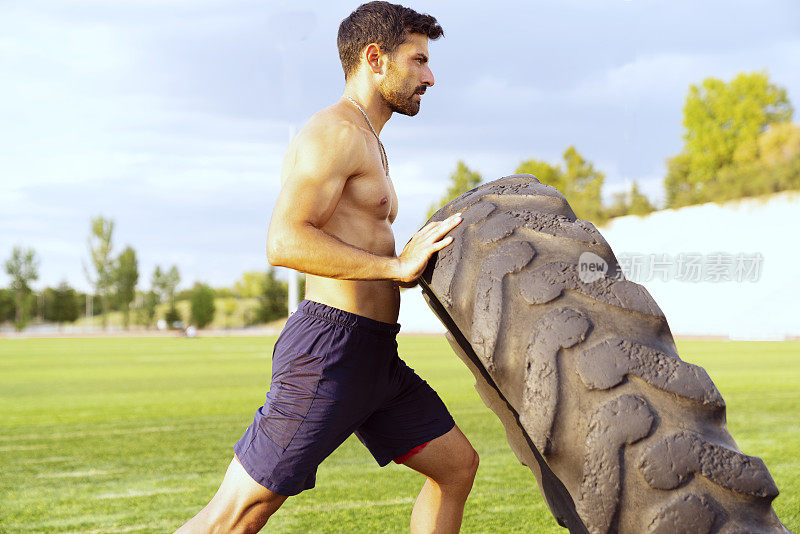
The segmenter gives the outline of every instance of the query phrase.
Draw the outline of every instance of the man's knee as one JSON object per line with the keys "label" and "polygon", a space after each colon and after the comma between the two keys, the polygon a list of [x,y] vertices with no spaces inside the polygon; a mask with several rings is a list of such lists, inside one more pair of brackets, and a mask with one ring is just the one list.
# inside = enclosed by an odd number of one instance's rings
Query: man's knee
{"label": "man's knee", "polygon": [[467,456],[466,460],[464,464],[464,471],[465,475],[470,481],[474,480],[476,474],[478,469],[480,460],[477,452],[474,448],[470,447],[470,451]]}
{"label": "man's knee", "polygon": [[455,464],[448,471],[447,479],[441,482],[445,484],[468,488],[472,486],[479,464],[479,455],[469,443],[466,447],[455,456]]}

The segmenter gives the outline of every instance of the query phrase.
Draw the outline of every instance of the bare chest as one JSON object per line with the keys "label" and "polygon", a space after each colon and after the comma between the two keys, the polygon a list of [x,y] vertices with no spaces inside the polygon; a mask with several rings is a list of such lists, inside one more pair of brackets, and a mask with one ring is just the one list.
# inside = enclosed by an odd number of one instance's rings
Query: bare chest
{"label": "bare chest", "polygon": [[343,191],[341,202],[345,203],[351,209],[380,220],[387,220],[392,223],[397,213],[397,197],[391,179],[378,168],[361,175],[354,176],[349,179]]}

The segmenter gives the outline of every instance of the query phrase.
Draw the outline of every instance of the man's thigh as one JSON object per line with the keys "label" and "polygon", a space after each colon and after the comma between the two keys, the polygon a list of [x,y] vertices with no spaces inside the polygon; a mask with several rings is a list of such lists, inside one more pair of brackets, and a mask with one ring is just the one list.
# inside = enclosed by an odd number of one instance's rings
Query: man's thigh
{"label": "man's thigh", "polygon": [[454,428],[455,423],[446,406],[436,392],[396,355],[390,366],[389,377],[386,383],[386,393],[384,401],[358,428],[356,435],[370,451],[380,466],[384,466],[393,460],[404,463],[409,454],[414,454],[415,450],[442,436]]}
{"label": "man's thigh", "polygon": [[239,463],[254,481],[277,494],[290,496],[315,487],[317,467],[361,424],[364,416],[349,400],[317,393],[296,395],[288,383],[274,388],[281,390],[270,403],[257,411],[253,422],[234,448]]}

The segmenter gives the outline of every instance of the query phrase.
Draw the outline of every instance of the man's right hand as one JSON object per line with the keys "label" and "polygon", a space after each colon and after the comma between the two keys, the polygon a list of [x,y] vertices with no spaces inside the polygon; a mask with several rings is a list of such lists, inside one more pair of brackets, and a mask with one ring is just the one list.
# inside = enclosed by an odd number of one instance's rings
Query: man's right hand
{"label": "man's right hand", "polygon": [[398,265],[398,281],[402,284],[409,284],[415,281],[423,272],[430,258],[434,253],[450,244],[453,240],[452,236],[445,237],[447,233],[461,222],[461,214],[457,213],[441,221],[429,223],[412,236],[397,259]]}

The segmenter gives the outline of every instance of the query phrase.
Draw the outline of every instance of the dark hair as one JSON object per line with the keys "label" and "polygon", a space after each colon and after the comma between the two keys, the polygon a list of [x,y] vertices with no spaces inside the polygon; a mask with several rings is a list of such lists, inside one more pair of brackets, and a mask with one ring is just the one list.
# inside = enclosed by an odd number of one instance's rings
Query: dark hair
{"label": "dark hair", "polygon": [[360,6],[340,23],[337,39],[338,51],[346,79],[357,69],[362,51],[369,43],[377,43],[383,52],[391,54],[406,40],[407,34],[416,33],[425,35],[430,39],[437,39],[445,33],[433,16],[419,13],[410,8],[383,1],[373,1]]}

